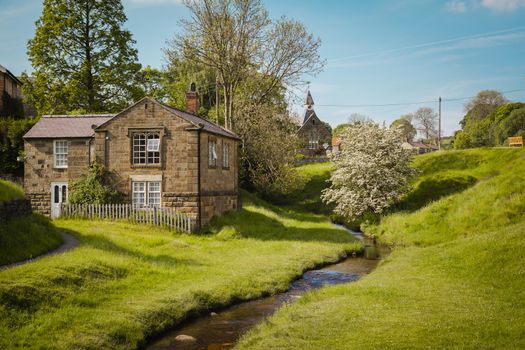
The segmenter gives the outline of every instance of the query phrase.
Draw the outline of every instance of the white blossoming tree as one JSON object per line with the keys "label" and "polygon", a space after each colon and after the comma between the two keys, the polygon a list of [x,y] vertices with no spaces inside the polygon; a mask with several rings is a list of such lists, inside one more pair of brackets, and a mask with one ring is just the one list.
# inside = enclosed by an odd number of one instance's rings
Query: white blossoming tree
{"label": "white blossoming tree", "polygon": [[402,149],[400,144],[401,136],[401,130],[394,128],[386,128],[371,122],[358,122],[350,125],[341,136],[342,140],[342,152],[334,156],[335,169],[330,176],[331,186],[323,191],[322,198],[326,203],[336,203],[334,212],[349,220],[355,220],[370,212],[380,214],[397,201],[405,194],[409,187],[409,181],[416,171],[410,166],[411,154],[407,151]]}

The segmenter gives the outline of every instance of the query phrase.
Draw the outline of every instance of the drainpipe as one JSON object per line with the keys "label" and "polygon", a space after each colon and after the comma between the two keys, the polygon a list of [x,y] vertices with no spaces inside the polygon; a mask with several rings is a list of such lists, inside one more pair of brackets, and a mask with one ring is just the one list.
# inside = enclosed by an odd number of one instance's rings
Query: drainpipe
{"label": "drainpipe", "polygon": [[197,158],[198,162],[197,176],[198,188],[198,220],[197,224],[199,229],[202,227],[202,207],[201,200],[202,202],[201,189],[201,132],[204,127],[204,124],[200,123],[198,124],[197,135],[198,143],[197,148],[198,154]]}

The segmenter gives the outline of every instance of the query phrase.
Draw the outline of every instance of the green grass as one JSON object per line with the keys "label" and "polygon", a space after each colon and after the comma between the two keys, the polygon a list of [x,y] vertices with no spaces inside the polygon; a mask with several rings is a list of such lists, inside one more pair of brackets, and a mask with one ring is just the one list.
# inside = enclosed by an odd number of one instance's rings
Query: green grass
{"label": "green grass", "polygon": [[242,210],[216,220],[209,229],[218,234],[198,235],[178,234],[162,229],[130,224],[99,221],[60,220],[55,222],[56,226],[76,236],[81,242],[79,247],[64,254],[45,258],[33,263],[0,272],[0,349],[18,348],[31,349],[49,348],[66,349],[131,349],[144,345],[144,339],[177,324],[186,317],[237,301],[255,298],[287,289],[291,280],[301,275],[303,271],[320,264],[336,261],[349,252],[360,248],[353,237],[343,230],[336,230],[325,217],[276,208],[244,192],[244,206]]}
{"label": "green grass", "polygon": [[333,165],[330,161],[323,163],[313,163],[300,166],[295,168],[302,176],[306,177],[306,185],[302,189],[295,191],[287,196],[275,199],[276,203],[285,205],[290,208],[302,211],[306,211],[314,213],[327,215],[331,214],[331,208],[323,203],[320,198],[321,191],[329,186],[328,182]]}
{"label": "green grass", "polygon": [[9,181],[4,180],[0,179],[0,202],[5,201],[24,198],[24,193],[22,189],[17,185]]}
{"label": "green grass", "polygon": [[9,220],[6,224],[0,224],[0,266],[35,257],[44,253],[57,247],[62,243],[62,239],[58,231],[50,221],[42,216],[38,215],[33,215]]}
{"label": "green grass", "polygon": [[382,262],[376,271],[355,283],[327,288],[308,294],[295,303],[289,305],[244,337],[237,349],[345,349],[352,347],[363,349],[449,348],[474,349],[525,349],[525,300],[522,295],[525,288],[525,150],[481,149],[467,151],[440,152],[416,158],[415,165],[422,170],[420,181],[437,176],[473,176],[477,182],[462,190],[446,195],[418,210],[392,214],[382,219],[380,225],[367,227],[367,232],[376,234],[381,241],[397,245],[392,254]]}

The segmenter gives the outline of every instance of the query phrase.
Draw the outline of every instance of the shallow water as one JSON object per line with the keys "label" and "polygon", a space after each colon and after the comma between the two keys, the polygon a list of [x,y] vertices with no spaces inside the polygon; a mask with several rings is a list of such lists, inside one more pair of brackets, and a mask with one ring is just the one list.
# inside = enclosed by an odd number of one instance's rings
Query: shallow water
{"label": "shallow water", "polygon": [[[341,262],[320,269],[305,272],[301,278],[293,282],[289,290],[283,293],[268,297],[231,306],[215,314],[206,315],[182,324],[172,331],[165,334],[150,344],[146,349],[153,350],[167,349],[174,350],[210,350],[229,349],[233,347],[240,336],[272,314],[286,302],[292,302],[309,290],[320,288],[327,285],[343,284],[353,282],[374,270],[378,263],[380,258],[386,254],[385,250],[379,249],[370,243],[365,241],[365,251],[362,257],[348,258]],[[179,335],[187,335],[196,339],[191,341],[182,341],[175,339]]]}

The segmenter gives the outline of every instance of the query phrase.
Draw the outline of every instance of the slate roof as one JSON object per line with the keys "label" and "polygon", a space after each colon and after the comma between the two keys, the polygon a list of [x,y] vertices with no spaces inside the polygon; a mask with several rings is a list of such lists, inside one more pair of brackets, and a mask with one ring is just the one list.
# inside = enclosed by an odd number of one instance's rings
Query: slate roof
{"label": "slate roof", "polygon": [[44,115],[23,137],[27,139],[32,138],[86,138],[93,137],[95,133],[92,125],[98,126],[108,121],[113,118],[114,114],[94,114],[92,115]]}
{"label": "slate roof", "polygon": [[[93,137],[95,133],[92,125],[98,127],[108,122],[119,114],[94,114],[92,115],[44,115],[24,136],[24,138],[74,138]],[[235,139],[240,139],[236,134],[210,121],[167,105],[161,103],[151,98],[145,97],[149,100],[157,103],[172,113],[187,121],[197,127],[202,126],[203,130],[211,133]],[[131,106],[124,110],[127,110],[133,106]]]}
{"label": "slate roof", "polygon": [[197,127],[201,124],[203,125],[203,130],[215,134],[227,137],[236,139],[240,139],[236,134],[210,121],[200,117],[167,105],[156,101],[170,111],[185,120],[191,123]]}
{"label": "slate roof", "polygon": [[316,115],[315,110],[312,108],[307,108],[304,110],[303,119],[303,125],[305,124],[312,115]]}

